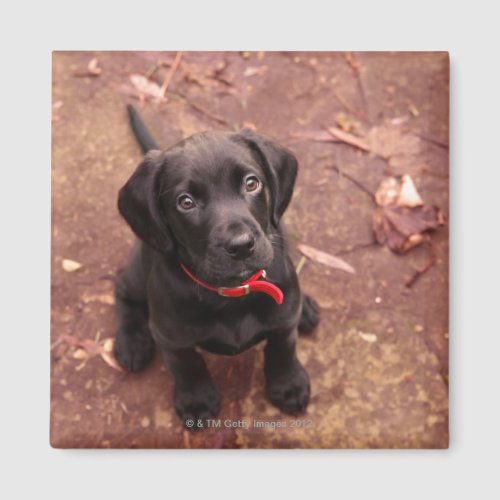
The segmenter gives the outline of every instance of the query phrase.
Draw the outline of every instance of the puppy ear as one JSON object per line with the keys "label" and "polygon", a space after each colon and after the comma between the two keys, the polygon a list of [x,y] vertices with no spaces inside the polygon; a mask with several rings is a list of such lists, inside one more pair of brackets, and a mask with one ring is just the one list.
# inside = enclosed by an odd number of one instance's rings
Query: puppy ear
{"label": "puppy ear", "polygon": [[271,220],[274,226],[277,227],[280,219],[288,206],[291,199],[297,174],[297,161],[294,155],[287,149],[256,133],[249,129],[243,129],[239,134],[245,141],[250,148],[259,163],[263,168],[270,188],[272,207],[272,215]]}
{"label": "puppy ear", "polygon": [[162,155],[160,151],[152,150],[147,153],[144,159],[124,186],[119,190],[118,203],[118,210],[137,236],[157,250],[163,253],[172,250],[173,242],[166,221],[160,212],[159,201],[159,174],[162,164]]}

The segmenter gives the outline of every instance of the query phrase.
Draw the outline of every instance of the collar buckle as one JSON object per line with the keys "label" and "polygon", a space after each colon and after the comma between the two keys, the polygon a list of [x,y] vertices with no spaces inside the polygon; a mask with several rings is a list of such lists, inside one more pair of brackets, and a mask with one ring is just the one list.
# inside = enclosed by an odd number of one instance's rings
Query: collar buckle
{"label": "collar buckle", "polygon": [[239,286],[230,288],[231,287],[221,287],[217,288],[217,290],[218,294],[224,297],[234,297],[233,293],[238,290],[242,290],[245,292],[241,295],[248,295],[250,292],[250,288],[249,284]]}

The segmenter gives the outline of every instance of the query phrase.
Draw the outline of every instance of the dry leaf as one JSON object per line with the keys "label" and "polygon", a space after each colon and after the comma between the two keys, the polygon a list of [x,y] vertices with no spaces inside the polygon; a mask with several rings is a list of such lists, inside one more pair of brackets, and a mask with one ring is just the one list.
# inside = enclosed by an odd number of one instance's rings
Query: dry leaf
{"label": "dry leaf", "polygon": [[419,194],[411,177],[406,174],[402,178],[399,196],[396,202],[396,206],[407,207],[413,207],[420,206],[424,204],[422,199]]}
{"label": "dry leaf", "polygon": [[122,372],[126,371],[119,364],[114,356],[113,352],[114,346],[114,338],[106,338],[102,343],[102,349],[100,353],[102,359],[110,366],[118,371]]}
{"label": "dry leaf", "polygon": [[382,125],[372,128],[367,135],[367,141],[371,151],[386,159],[403,155],[406,156],[413,156],[419,154],[421,147],[421,142],[419,138],[412,134],[405,132],[403,128],[399,125],[395,125],[391,123],[387,123]]}
{"label": "dry leaf", "polygon": [[417,165],[422,164],[421,151],[421,140],[417,135],[407,132],[401,119],[395,119],[377,127],[373,127],[364,138],[352,134],[343,129],[350,126],[338,121],[337,117],[337,122],[341,128],[333,127],[326,127],[324,131],[304,131],[291,134],[296,138],[321,142],[343,142],[366,152],[372,153],[385,159],[394,170],[401,171],[409,171]]}
{"label": "dry leaf", "polygon": [[301,253],[310,259],[314,261],[330,267],[348,272],[354,274],[355,272],[353,267],[343,260],[337,257],[325,252],[319,250],[310,246],[303,244],[299,244],[298,248]]}
{"label": "dry leaf", "polygon": [[102,69],[98,67],[98,58],[94,58],[89,61],[86,70],[82,71],[76,71],[73,76],[82,77],[95,77],[99,76],[102,72]]}
{"label": "dry leaf", "polygon": [[378,244],[386,244],[393,251],[401,254],[407,252],[424,241],[428,238],[424,233],[437,228],[444,224],[444,216],[439,208],[435,206],[425,205],[417,207],[397,207],[393,206],[379,207],[375,210],[373,217],[373,227]]}
{"label": "dry leaf", "polygon": [[81,348],[77,348],[74,352],[73,354],[73,358],[76,359],[81,360],[85,360],[89,358],[89,354],[85,349]]}
{"label": "dry leaf", "polygon": [[83,265],[78,262],[70,259],[63,259],[62,262],[62,268],[67,272],[73,272],[81,268],[82,266]]}
{"label": "dry leaf", "polygon": [[[100,355],[107,364],[118,371],[123,372],[125,371],[118,363],[114,357],[113,352],[114,342],[114,338],[107,338],[100,343],[95,340],[89,339],[81,339],[68,335],[62,335],[59,339],[76,348],[76,349],[73,355],[76,359],[86,360],[93,356]],[[75,368],[78,370],[83,369],[84,363]]]}
{"label": "dry leaf", "polygon": [[394,177],[386,177],[380,184],[375,194],[375,199],[377,204],[382,207],[392,205],[403,207],[415,207],[423,205],[423,201],[418,192],[410,175],[405,174],[400,181]]}
{"label": "dry leaf", "polygon": [[358,330],[358,335],[365,341],[369,343],[373,343],[377,341],[377,339],[378,339],[376,335],[371,333],[366,333],[359,331]]}
{"label": "dry leaf", "polygon": [[160,86],[154,82],[151,81],[144,76],[139,74],[132,74],[129,78],[131,82],[134,86],[136,90],[146,98],[151,98],[159,100],[163,100],[164,96]]}
{"label": "dry leaf", "polygon": [[377,205],[382,207],[390,205],[394,205],[398,199],[400,191],[400,183],[397,178],[391,177],[385,177],[380,184],[375,194],[375,198]]}
{"label": "dry leaf", "polygon": [[426,241],[430,251],[430,256],[427,262],[421,269],[417,269],[413,275],[406,283],[407,288],[412,286],[415,281],[434,264],[436,260],[429,232],[445,224],[445,217],[441,210],[435,206],[425,205],[417,190],[411,177],[405,173],[400,181],[392,177],[387,178],[382,181],[375,195],[375,199],[378,206],[373,213],[373,228],[377,242],[382,245],[386,244],[394,253],[403,254]]}
{"label": "dry leaf", "polygon": [[102,341],[102,345],[104,352],[108,353],[112,353],[113,352],[114,344],[114,339],[112,338],[108,338]]}
{"label": "dry leaf", "polygon": [[244,72],[242,76],[247,77],[258,75],[260,76],[267,72],[268,67],[266,66],[260,66],[258,67],[247,67]]}
{"label": "dry leaf", "polygon": [[87,70],[89,74],[89,75],[96,76],[100,75],[102,73],[102,69],[98,67],[98,58],[94,58],[88,63]]}

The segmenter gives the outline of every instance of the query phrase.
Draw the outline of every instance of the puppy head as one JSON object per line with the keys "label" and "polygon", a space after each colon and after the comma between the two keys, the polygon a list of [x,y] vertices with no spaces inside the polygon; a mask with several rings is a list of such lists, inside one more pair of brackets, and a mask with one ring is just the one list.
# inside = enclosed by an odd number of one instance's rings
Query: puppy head
{"label": "puppy head", "polygon": [[165,152],[150,151],[119,193],[118,205],[120,212],[138,237],[162,253],[176,252],[178,257],[201,279],[215,285],[226,286],[237,284],[271,263],[274,255],[272,241],[273,235],[291,198],[297,171],[297,161],[291,153],[267,139],[248,130],[235,134],[218,132],[197,134],[177,144]]}

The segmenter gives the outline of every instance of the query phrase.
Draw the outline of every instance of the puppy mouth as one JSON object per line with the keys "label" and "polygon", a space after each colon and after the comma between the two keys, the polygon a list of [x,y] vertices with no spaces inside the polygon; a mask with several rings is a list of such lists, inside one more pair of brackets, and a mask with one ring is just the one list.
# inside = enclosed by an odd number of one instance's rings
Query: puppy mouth
{"label": "puppy mouth", "polygon": [[259,271],[264,269],[270,264],[272,259],[260,259],[256,260],[252,259],[251,261],[235,263],[236,262],[224,262],[220,265],[216,266],[212,265],[207,265],[204,270],[207,277],[215,286],[238,286]]}
{"label": "puppy mouth", "polygon": [[265,268],[265,265],[246,265],[244,269],[235,272],[225,271],[218,272],[213,274],[212,280],[219,286],[238,286],[247,280],[256,273],[261,270]]}
{"label": "puppy mouth", "polygon": [[254,255],[246,259],[237,260],[221,252],[219,248],[212,249],[199,255],[189,252],[186,256],[185,263],[197,278],[213,286],[222,287],[230,287],[239,286],[259,271],[267,268],[272,262],[274,257],[274,253],[271,245],[262,247],[256,251]]}

